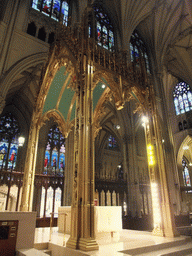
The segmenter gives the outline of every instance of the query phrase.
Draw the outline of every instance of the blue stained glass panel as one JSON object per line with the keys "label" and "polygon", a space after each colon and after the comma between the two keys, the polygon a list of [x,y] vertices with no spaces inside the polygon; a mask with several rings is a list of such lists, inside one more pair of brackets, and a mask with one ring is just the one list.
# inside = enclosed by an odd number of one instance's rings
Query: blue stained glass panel
{"label": "blue stained glass panel", "polygon": [[17,156],[18,146],[17,144],[11,144],[10,150],[9,152],[9,156],[8,161],[9,159],[8,164],[8,169],[14,169],[16,165],[16,160]]}
{"label": "blue stained glass panel", "polygon": [[113,28],[107,14],[103,12],[103,10],[99,7],[94,7],[96,19],[97,19],[97,37],[98,45],[99,45],[103,47],[108,50],[113,50],[114,43],[114,39]]}
{"label": "blue stained glass panel", "polygon": [[177,98],[174,98],[174,101],[176,113],[177,115],[181,113],[180,112],[179,103]]}
{"label": "blue stained glass panel", "polygon": [[113,37],[113,32],[109,30],[109,35],[112,39]]}
{"label": "blue stained glass panel", "polygon": [[6,142],[0,142],[0,167],[4,167],[6,163],[7,154],[8,148],[8,143]]}
{"label": "blue stained glass panel", "polygon": [[183,113],[185,112],[184,107],[183,99],[181,95],[179,95],[178,99],[180,108],[180,112]]}
{"label": "blue stained glass panel", "polygon": [[187,97],[187,96],[184,92],[183,97],[183,99],[186,113],[188,110],[189,112],[189,105]]}
{"label": "blue stained glass panel", "polygon": [[189,105],[192,106],[192,95],[190,91],[187,92],[189,103]]}
{"label": "blue stained glass panel", "polygon": [[62,152],[60,155],[59,163],[60,169],[64,169],[65,165],[65,156]]}
{"label": "blue stained glass panel", "polygon": [[[192,96],[191,91],[189,85],[184,82],[181,82],[176,85],[174,90],[173,93],[174,102],[175,106],[175,110],[177,115],[190,111],[192,108]],[[180,111],[178,111],[178,105],[179,103],[179,107]],[[176,99],[178,100],[175,100]]]}
{"label": "blue stained glass panel", "polygon": [[189,168],[185,167],[183,173],[185,186],[191,186],[191,183],[188,169]]}
{"label": "blue stained glass panel", "polygon": [[54,148],[52,152],[51,166],[55,168],[59,167],[57,166],[58,160],[58,152],[56,148]]}
{"label": "blue stained glass panel", "polygon": [[[183,177],[184,185],[187,186],[191,186],[191,181],[189,171],[187,162],[183,159],[182,161],[183,169]],[[187,192],[192,192],[191,190]]]}
{"label": "blue stained glass panel", "polygon": [[142,57],[142,58],[145,62],[145,67],[147,72],[150,73],[149,59],[147,53],[146,47],[145,47],[144,43],[136,31],[135,30],[131,36],[130,43],[130,47],[131,61],[136,63],[136,65],[139,65],[139,58]]}
{"label": "blue stained glass panel", "polygon": [[111,135],[110,135],[108,139],[108,143],[107,147],[110,149],[117,148],[118,147],[116,139]]}
{"label": "blue stained glass panel", "polygon": [[64,1],[62,4],[61,13],[62,18],[63,22],[63,24],[67,25],[68,20],[68,16],[69,8],[68,3]]}
{"label": "blue stained glass panel", "polygon": [[91,37],[91,25],[89,25],[88,32],[89,37]]}
{"label": "blue stained glass panel", "polygon": [[43,3],[42,8],[42,12],[47,15],[50,16],[51,12],[51,5],[52,1],[50,0],[44,0]]}
{"label": "blue stained glass panel", "polygon": [[33,8],[41,12],[55,20],[58,21],[60,20],[60,16],[61,16],[61,20],[63,20],[63,24],[67,25],[69,9],[69,6],[67,2],[66,1],[54,0],[33,0],[32,4],[32,8]]}
{"label": "blue stained glass panel", "polygon": [[4,133],[1,135],[3,135],[0,143],[0,167],[2,168],[4,167],[8,169],[14,169],[16,165],[17,156],[18,146],[18,141],[17,139],[19,131],[19,127],[17,122],[15,118],[13,117],[12,113],[8,113],[7,115],[1,117],[0,122],[1,130],[0,128],[0,133]]}
{"label": "blue stained glass panel", "polygon": [[56,20],[59,21],[60,11],[60,1],[58,0],[53,0],[53,4],[52,13],[51,17]]}
{"label": "blue stained glass panel", "polygon": [[59,129],[59,128],[54,125],[50,130],[48,134],[48,139],[45,153],[44,166],[44,172],[47,173],[47,171],[52,173],[53,175],[53,172],[58,175],[63,175],[63,173],[65,165],[65,139]]}
{"label": "blue stained glass panel", "polygon": [[43,1],[40,0],[33,0],[32,4],[32,8],[33,8],[40,11],[41,6],[41,2]]}
{"label": "blue stained glass panel", "polygon": [[101,26],[99,22],[97,22],[97,36],[98,42],[101,42]]}
{"label": "blue stained glass panel", "polygon": [[45,168],[49,166],[50,162],[50,151],[46,150],[45,152],[45,156],[44,165]]}
{"label": "blue stained glass panel", "polygon": [[[176,85],[174,90],[173,93],[175,108],[177,116],[179,114],[181,114],[190,111],[192,108],[192,96],[191,91],[189,85],[188,86],[185,82],[181,82]],[[177,106],[176,102],[177,104],[178,102],[180,111],[178,111],[178,104]],[[175,100],[176,99],[178,100]]]}
{"label": "blue stained glass panel", "polygon": [[102,30],[104,34],[107,34],[107,29],[104,25],[102,29]]}
{"label": "blue stained glass panel", "polygon": [[100,11],[99,16],[102,18],[104,18],[103,12],[102,14]]}

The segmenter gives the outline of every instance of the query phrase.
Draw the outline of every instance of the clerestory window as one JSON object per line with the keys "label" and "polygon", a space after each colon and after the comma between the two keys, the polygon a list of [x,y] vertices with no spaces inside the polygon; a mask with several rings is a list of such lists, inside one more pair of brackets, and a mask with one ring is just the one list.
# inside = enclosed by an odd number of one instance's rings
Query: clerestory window
{"label": "clerestory window", "polygon": [[69,6],[68,1],[62,0],[32,0],[32,5],[31,3],[32,8],[37,10],[41,12],[45,15],[48,16],[57,21],[60,21],[67,26],[69,13]]}
{"label": "clerestory window", "polygon": [[[114,30],[111,22],[108,16],[100,6],[95,6],[94,8],[96,20],[96,37],[98,45],[99,45],[108,50],[113,51],[114,49]],[[89,27],[89,36],[91,33],[91,27]]]}
{"label": "clerestory window", "polygon": [[147,50],[143,41],[139,35],[137,31],[134,31],[131,37],[130,42],[130,50],[131,60],[139,65],[139,59],[142,57],[145,63],[145,66],[148,73],[151,73],[150,70],[149,60],[147,52]]}
{"label": "clerestory window", "polygon": [[179,82],[175,87],[173,93],[174,104],[175,106],[176,115],[178,115],[189,111],[192,110],[192,93],[190,88],[188,84],[184,82]]}

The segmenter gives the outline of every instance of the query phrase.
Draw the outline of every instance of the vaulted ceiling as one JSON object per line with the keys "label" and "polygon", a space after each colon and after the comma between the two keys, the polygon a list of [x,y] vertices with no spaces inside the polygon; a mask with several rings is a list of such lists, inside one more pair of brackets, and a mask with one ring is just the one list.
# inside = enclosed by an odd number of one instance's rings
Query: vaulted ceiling
{"label": "vaulted ceiling", "polygon": [[[161,73],[164,66],[170,74],[182,79],[192,85],[192,5],[190,0],[105,0],[102,1],[93,1],[91,2],[101,2],[108,13],[114,25],[118,35],[117,41],[120,49],[124,49],[129,51],[129,43],[131,35],[135,28],[136,28],[146,44],[154,71],[160,73]],[[31,113],[36,101],[37,96],[40,89],[39,86],[40,75],[42,64],[25,69],[15,77],[10,87],[7,97],[7,102],[17,101],[17,104],[21,104]],[[79,12],[82,14],[86,5],[87,1],[79,1]],[[79,22],[81,19],[82,15],[79,15]]]}

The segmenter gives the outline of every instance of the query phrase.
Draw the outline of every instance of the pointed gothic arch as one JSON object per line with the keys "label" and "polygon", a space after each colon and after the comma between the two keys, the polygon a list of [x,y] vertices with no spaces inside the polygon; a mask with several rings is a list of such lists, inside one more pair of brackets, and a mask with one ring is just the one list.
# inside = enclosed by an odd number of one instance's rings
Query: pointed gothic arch
{"label": "pointed gothic arch", "polygon": [[73,120],[70,122],[67,121],[69,120],[65,120],[61,113],[58,111],[54,109],[52,110],[51,110],[45,113],[40,120],[40,125],[43,126],[46,122],[46,121],[51,119],[52,117],[55,122],[56,123],[57,123],[60,130],[66,138],[67,136],[68,138],[68,134],[69,134],[71,130],[74,125],[74,120]]}
{"label": "pointed gothic arch", "polygon": [[38,54],[34,54],[28,57],[26,57],[22,59],[16,63],[11,66],[8,71],[7,71],[5,76],[1,82],[1,88],[0,95],[5,98],[10,87],[12,82],[17,75],[29,68],[37,65],[45,63],[47,59],[47,53],[36,53]]}

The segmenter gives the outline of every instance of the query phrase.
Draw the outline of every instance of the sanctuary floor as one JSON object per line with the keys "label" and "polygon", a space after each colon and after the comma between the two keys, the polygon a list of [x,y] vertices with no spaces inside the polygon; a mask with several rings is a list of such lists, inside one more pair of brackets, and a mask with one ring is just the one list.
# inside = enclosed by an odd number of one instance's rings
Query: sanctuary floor
{"label": "sanctuary floor", "polygon": [[128,230],[124,230],[120,231],[118,235],[114,233],[112,238],[111,234],[101,236],[96,239],[99,246],[99,250],[95,251],[88,252],[84,252],[79,250],[74,250],[67,248],[62,244],[65,244],[69,238],[69,235],[64,235],[58,232],[58,228],[54,227],[52,230],[51,240],[49,242],[50,236],[50,228],[36,228],[35,237],[35,249],[43,249],[43,244],[44,246],[48,245],[48,249],[52,251],[52,256],[59,256],[64,255],[77,256],[75,255],[82,256],[90,255],[97,256],[118,256],[141,255],[145,256],[170,255],[192,255],[192,241],[191,237],[182,236],[174,238],[169,238],[154,236],[150,232],[142,231]]}

